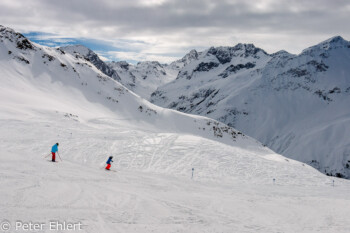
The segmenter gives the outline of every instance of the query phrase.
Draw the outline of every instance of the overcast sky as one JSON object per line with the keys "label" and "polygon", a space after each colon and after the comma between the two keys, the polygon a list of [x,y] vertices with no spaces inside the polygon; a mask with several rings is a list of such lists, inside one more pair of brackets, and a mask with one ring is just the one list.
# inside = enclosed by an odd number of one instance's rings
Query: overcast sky
{"label": "overcast sky", "polygon": [[56,46],[81,43],[89,47],[106,59],[135,61],[150,60],[157,60],[161,62],[169,62],[183,56],[192,49],[203,50],[211,46],[233,46],[239,43],[252,43],[270,53],[283,49],[293,53],[300,53],[304,48],[314,45],[335,35],[341,35],[345,40],[350,40],[350,0],[210,0],[56,0],[0,0],[0,24],[14,29],[24,34],[34,41],[50,46]]}

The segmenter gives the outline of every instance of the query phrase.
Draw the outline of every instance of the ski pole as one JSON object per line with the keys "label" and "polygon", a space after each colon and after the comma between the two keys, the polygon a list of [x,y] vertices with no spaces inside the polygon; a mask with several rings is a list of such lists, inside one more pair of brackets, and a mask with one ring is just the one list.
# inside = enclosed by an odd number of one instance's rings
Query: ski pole
{"label": "ski pole", "polygon": [[57,153],[61,161],[62,161],[62,160],[57,150]]}
{"label": "ski pole", "polygon": [[52,153],[50,153],[43,158],[46,158]]}

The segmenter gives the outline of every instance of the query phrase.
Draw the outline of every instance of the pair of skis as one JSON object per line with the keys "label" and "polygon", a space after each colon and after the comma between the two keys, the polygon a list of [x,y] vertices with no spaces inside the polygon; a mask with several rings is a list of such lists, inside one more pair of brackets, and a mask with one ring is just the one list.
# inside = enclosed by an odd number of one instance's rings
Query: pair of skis
{"label": "pair of skis", "polygon": [[108,169],[104,169],[107,171],[118,172],[116,170]]}
{"label": "pair of skis", "polygon": [[[57,150],[57,153],[61,161],[62,163],[63,161],[60,156]],[[50,153],[43,158],[46,158],[52,153]]]}

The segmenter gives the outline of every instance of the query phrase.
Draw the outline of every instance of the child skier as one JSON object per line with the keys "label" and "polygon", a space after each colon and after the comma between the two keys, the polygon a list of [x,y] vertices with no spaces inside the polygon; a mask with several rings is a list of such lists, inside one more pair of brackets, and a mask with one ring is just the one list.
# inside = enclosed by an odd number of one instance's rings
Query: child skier
{"label": "child skier", "polygon": [[59,143],[55,143],[57,144],[53,145],[51,150],[52,156],[52,162],[55,162],[55,153],[59,151],[58,150]]}
{"label": "child skier", "polygon": [[113,156],[110,156],[107,161],[106,163],[107,165],[105,169],[108,170],[110,170],[111,164],[113,162],[112,158],[113,160]]}

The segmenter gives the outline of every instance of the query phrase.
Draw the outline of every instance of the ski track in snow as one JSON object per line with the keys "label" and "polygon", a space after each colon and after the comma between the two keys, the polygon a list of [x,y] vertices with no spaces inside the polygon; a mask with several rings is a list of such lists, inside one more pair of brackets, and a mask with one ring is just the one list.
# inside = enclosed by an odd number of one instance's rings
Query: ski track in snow
{"label": "ski track in snow", "polygon": [[[129,126],[120,126],[117,131],[100,124],[85,125],[66,119],[40,123],[40,119],[33,119],[29,122],[19,121],[1,120],[0,170],[1,186],[7,188],[0,191],[0,213],[3,218],[13,222],[17,220],[25,221],[48,222],[54,219],[73,222],[81,221],[84,225],[83,232],[350,232],[349,209],[350,199],[347,194],[350,190],[349,181],[336,179],[336,186],[332,188],[332,179],[321,174],[309,167],[293,161],[279,162],[257,156],[246,151],[208,140],[188,135],[139,131]],[[56,163],[49,163],[45,157],[55,142],[51,140],[55,137],[60,144],[59,152],[63,160]],[[107,172],[98,166],[110,155],[114,155],[114,162],[112,166],[117,172]],[[194,180],[191,179],[191,167],[195,167]],[[271,183],[275,176],[276,184]],[[60,124],[70,127],[61,128]]]}

